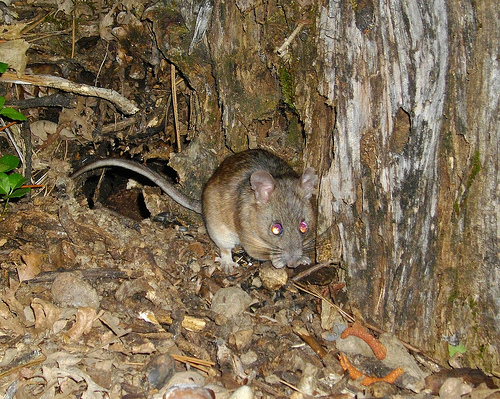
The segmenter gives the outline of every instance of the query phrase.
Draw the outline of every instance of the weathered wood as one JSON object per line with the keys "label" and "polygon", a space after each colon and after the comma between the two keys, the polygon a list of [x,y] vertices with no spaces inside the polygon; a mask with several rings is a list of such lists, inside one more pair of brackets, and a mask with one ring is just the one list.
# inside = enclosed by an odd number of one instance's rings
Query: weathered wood
{"label": "weathered wood", "polygon": [[438,206],[440,247],[435,274],[441,289],[435,305],[438,332],[447,335],[454,332],[467,349],[465,356],[469,364],[500,372],[500,250],[500,180],[500,109],[499,105],[500,77],[499,55],[500,49],[500,11],[496,1],[473,2],[461,1],[448,8],[448,14],[450,30],[449,39],[450,51],[444,124],[442,129],[439,168],[441,176]]}
{"label": "weathered wood", "polygon": [[493,1],[475,5],[465,2],[448,3],[436,0],[411,2],[395,1],[380,2],[360,1],[357,8],[350,2],[329,2],[318,21],[318,58],[331,62],[330,68],[319,78],[321,91],[331,104],[336,102],[337,118],[333,136],[335,158],[323,178],[321,196],[322,230],[330,229],[332,220],[338,226],[344,260],[349,270],[351,298],[365,318],[446,360],[448,349],[443,339],[453,336],[467,348],[466,359],[471,366],[479,365],[499,372],[500,351],[496,343],[500,337],[500,264],[498,258],[498,138],[499,128],[498,89],[500,84],[498,63],[499,29],[499,13]]}
{"label": "weathered wood", "polygon": [[[433,271],[437,256],[437,196],[439,181],[437,166],[447,76],[448,50],[446,9],[443,1],[402,3],[396,1],[377,5],[363,1],[363,9],[354,9],[348,2],[330,2],[330,8],[322,14],[323,23],[319,33],[324,55],[332,60],[332,67],[324,77],[327,90],[324,94],[333,101],[338,98],[336,126],[333,139],[335,157],[324,178],[329,186],[322,199],[325,210],[339,228],[344,258],[349,270],[351,298],[367,319],[385,329],[396,331],[400,337],[417,345],[425,345],[438,339],[430,326],[434,325],[436,300],[439,290]],[[363,19],[358,18],[358,13],[364,13]]]}

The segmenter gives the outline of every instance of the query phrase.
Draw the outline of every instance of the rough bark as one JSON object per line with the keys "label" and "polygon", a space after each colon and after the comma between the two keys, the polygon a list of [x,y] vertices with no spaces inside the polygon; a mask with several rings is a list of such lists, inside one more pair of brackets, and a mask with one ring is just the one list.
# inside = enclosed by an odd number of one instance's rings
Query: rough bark
{"label": "rough bark", "polygon": [[498,63],[499,15],[493,2],[477,4],[436,0],[409,2],[395,1],[359,2],[355,8],[348,2],[332,2],[323,10],[318,49],[323,49],[323,58],[332,60],[332,68],[323,78],[329,83],[323,93],[332,102],[337,99],[337,119],[333,137],[335,157],[323,180],[321,205],[324,229],[329,228],[331,219],[338,226],[344,259],[349,270],[351,298],[366,318],[386,329],[393,330],[401,337],[445,359],[448,351],[445,339],[454,338],[467,348],[467,363],[498,370],[500,352],[496,343],[500,335],[500,281],[498,254],[498,96],[499,74]]}
{"label": "rough bark", "polygon": [[469,364],[499,371],[500,351],[498,344],[500,336],[500,272],[499,249],[500,192],[499,179],[500,112],[499,103],[500,81],[499,53],[500,47],[500,11],[497,4],[491,1],[473,3],[462,1],[449,9],[448,16],[452,28],[449,33],[450,60],[444,125],[441,134],[439,169],[441,173],[441,182],[439,195],[440,233],[440,250],[436,275],[441,290],[435,304],[437,319],[438,333],[446,335],[455,334],[468,350],[465,355]]}
{"label": "rough bark", "polygon": [[324,179],[328,182],[329,191],[324,200],[329,202],[331,215],[338,226],[343,246],[343,256],[349,270],[351,298],[365,317],[387,329],[397,331],[400,337],[418,345],[426,344],[428,331],[416,327],[433,325],[434,305],[438,292],[433,273],[437,251],[437,196],[439,181],[437,166],[439,142],[445,95],[448,54],[446,9],[443,1],[406,4],[395,2],[375,4],[364,2],[362,9],[354,9],[350,3],[331,2],[328,11],[323,14],[324,26],[321,33],[335,65],[327,79],[332,81],[326,96],[338,99],[336,128],[334,132],[335,158]]}

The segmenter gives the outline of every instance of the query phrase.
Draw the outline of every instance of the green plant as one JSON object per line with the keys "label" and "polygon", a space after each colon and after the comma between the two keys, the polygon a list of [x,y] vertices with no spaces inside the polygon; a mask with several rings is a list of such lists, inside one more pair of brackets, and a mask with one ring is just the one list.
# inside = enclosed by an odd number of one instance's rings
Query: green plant
{"label": "green plant", "polygon": [[466,347],[461,343],[460,343],[456,346],[454,346],[450,344],[448,344],[449,356],[450,358],[454,356],[457,352],[462,354],[466,353]]}
{"label": "green plant", "polygon": [[[23,114],[16,110],[8,107],[4,107],[5,99],[3,96],[0,96],[0,116],[4,116],[10,119],[18,121],[23,121],[27,119],[27,117]],[[8,64],[0,62],[0,74],[2,74],[7,70],[8,66]]]}
{"label": "green plant", "polygon": [[[28,180],[18,173],[7,173],[18,167],[20,160],[18,157],[11,155],[4,155],[0,160],[0,196],[5,202],[1,215],[3,215],[11,198],[20,198],[29,192],[32,189],[27,187],[22,187]],[[6,97],[0,96],[0,116],[4,116],[15,121],[23,121],[27,119],[25,115],[9,107],[4,107]],[[8,69],[8,64],[0,62],[0,74],[2,74]]]}
{"label": "green plant", "polygon": [[1,214],[3,214],[7,208],[8,203],[11,198],[20,198],[29,192],[32,188],[23,188],[22,185],[29,180],[18,173],[12,173],[8,174],[5,172],[9,172],[18,167],[20,160],[16,156],[10,155],[4,155],[0,160],[0,196],[5,202],[3,210]]}

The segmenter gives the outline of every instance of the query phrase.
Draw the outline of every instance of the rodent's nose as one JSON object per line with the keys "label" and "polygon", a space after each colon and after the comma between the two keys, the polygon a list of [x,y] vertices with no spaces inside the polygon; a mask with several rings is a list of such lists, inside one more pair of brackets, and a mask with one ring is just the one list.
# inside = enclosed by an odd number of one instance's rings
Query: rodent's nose
{"label": "rodent's nose", "polygon": [[299,255],[293,256],[292,256],[286,261],[286,265],[291,268],[295,268],[301,265],[307,264],[305,265],[307,265],[311,263],[310,258],[302,254]]}
{"label": "rodent's nose", "polygon": [[295,268],[301,265],[306,264],[310,264],[311,262],[308,256],[304,255],[301,250],[291,252],[283,252],[275,255],[275,256],[271,255],[270,259],[274,267],[278,269],[282,268],[286,266],[290,268]]}

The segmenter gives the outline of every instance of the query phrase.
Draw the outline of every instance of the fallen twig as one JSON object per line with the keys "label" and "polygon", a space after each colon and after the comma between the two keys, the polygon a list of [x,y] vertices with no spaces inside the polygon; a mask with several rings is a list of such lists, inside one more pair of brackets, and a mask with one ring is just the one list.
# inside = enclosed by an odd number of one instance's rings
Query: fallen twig
{"label": "fallen twig", "polygon": [[175,132],[176,136],[177,148],[178,152],[181,152],[180,134],[179,130],[178,111],[177,99],[176,82],[176,77],[175,66],[173,63],[171,66],[171,89],[173,105],[174,127]]}
{"label": "fallen twig", "polygon": [[330,300],[319,293],[316,287],[311,286],[307,286],[302,283],[294,282],[293,284],[296,288],[312,295],[319,299],[326,301],[329,305],[336,309],[348,322],[354,322],[355,318],[346,312],[339,306],[334,303]]}
{"label": "fallen twig", "polygon": [[24,74],[18,77],[16,73],[5,72],[0,77],[0,82],[20,84],[27,84],[45,87],[49,87],[86,96],[102,98],[111,102],[116,105],[119,110],[128,115],[137,113],[139,109],[135,104],[114,90],[108,89],[72,82],[66,79],[50,75],[26,75]]}
{"label": "fallen twig", "polygon": [[276,52],[279,56],[283,56],[286,52],[286,51],[293,40],[303,27],[309,23],[310,22],[306,20],[303,20],[299,21],[295,29],[294,30],[281,46],[276,51]]}
{"label": "fallen twig", "polygon": [[323,269],[323,268],[332,266],[332,265],[340,263],[340,261],[337,261],[333,262],[329,261],[324,263],[317,264],[308,268],[308,269],[301,272],[294,276],[291,280],[291,281],[296,282],[314,273],[319,270]]}
{"label": "fallen twig", "polygon": [[194,357],[186,356],[181,355],[169,354],[174,360],[184,363],[187,363],[191,365],[191,367],[196,368],[208,374],[209,374],[209,368],[215,366],[215,363],[211,361],[208,361],[200,359]]}
{"label": "fallen twig", "polygon": [[297,335],[313,349],[313,351],[317,354],[320,359],[323,359],[327,354],[327,352],[315,338],[311,335],[309,333],[305,328],[301,327],[293,328],[293,332]]}

